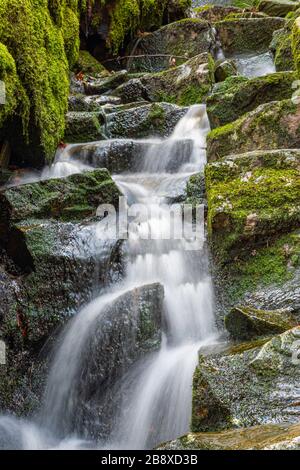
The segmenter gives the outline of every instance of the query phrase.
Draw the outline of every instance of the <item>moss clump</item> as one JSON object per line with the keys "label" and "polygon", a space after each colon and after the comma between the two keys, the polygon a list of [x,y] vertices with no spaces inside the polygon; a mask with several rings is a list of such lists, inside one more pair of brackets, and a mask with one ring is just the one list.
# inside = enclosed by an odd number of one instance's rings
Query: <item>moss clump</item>
{"label": "moss clump", "polygon": [[110,74],[109,73],[102,64],[91,55],[88,51],[82,50],[79,53],[79,55],[78,60],[76,64],[76,69],[78,72],[81,71],[84,73],[104,76],[108,76]]}
{"label": "moss clump", "polygon": [[[69,66],[73,66],[77,59],[79,43],[79,23],[78,18],[79,4],[77,0],[50,1],[46,0],[2,0],[0,6],[1,21],[0,26],[0,40],[7,48],[15,63],[15,84],[18,76],[19,85],[17,89],[20,94],[25,89],[25,102],[30,102],[30,111],[28,106],[23,106],[17,109],[17,115],[23,120],[23,134],[28,137],[26,142],[31,144],[31,149],[28,145],[27,155],[31,164],[43,164],[43,154],[49,162],[54,155],[55,149],[64,132],[64,118],[67,108],[67,101],[69,90]],[[23,140],[16,151],[23,157],[26,152]],[[15,121],[12,126],[12,135],[15,141]],[[36,154],[34,159],[32,153]]]}

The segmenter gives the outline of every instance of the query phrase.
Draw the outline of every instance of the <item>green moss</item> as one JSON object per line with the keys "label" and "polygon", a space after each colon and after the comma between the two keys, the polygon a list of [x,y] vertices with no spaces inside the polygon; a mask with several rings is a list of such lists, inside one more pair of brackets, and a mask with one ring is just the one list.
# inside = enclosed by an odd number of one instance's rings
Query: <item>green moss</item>
{"label": "green moss", "polygon": [[44,154],[48,160],[52,158],[58,142],[62,138],[64,130],[64,118],[67,108],[67,101],[69,90],[69,65],[72,66],[77,59],[79,42],[79,27],[78,14],[79,4],[77,0],[52,0],[48,4],[48,0],[3,0],[0,5],[1,22],[0,27],[0,40],[7,48],[15,62],[16,73],[19,80],[26,93],[27,101],[30,101],[30,116],[27,120],[28,107],[23,107],[17,111],[23,121],[23,131],[24,135],[28,134],[28,123],[30,123],[30,130],[29,137],[33,139],[38,137],[40,148],[35,150]]}
{"label": "green moss", "polygon": [[109,73],[102,64],[93,57],[88,51],[82,50],[79,53],[79,55],[78,60],[76,65],[76,69],[78,72],[81,71],[84,73],[90,74],[94,74],[103,76],[107,76],[110,74]]}

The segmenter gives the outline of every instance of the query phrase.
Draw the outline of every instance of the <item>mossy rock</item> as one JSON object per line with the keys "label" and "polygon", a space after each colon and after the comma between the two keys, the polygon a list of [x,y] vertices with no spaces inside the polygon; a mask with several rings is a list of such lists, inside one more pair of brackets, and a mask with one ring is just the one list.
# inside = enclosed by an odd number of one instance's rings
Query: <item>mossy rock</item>
{"label": "mossy rock", "polygon": [[234,61],[235,60],[221,60],[216,63],[215,74],[215,78],[217,82],[222,82],[228,78],[229,77],[238,75],[238,73],[236,65]]}
{"label": "mossy rock", "polygon": [[95,80],[89,81],[83,81],[84,90],[87,95],[99,95],[110,92],[115,89],[122,84],[128,79],[128,74],[126,70],[122,70],[104,78],[100,78]]}
{"label": "mossy rock", "polygon": [[277,100],[282,100],[290,98],[294,92],[293,85],[296,78],[296,74],[292,72],[280,72],[243,81],[236,80],[236,84],[234,78],[229,81],[227,91],[217,89],[207,100],[207,109],[208,115],[212,128],[219,127],[234,121],[246,113],[254,109],[261,104]]}
{"label": "mossy rock", "polygon": [[292,51],[292,35],[290,29],[287,27],[274,32],[272,41],[270,45],[270,49],[274,56],[274,60],[275,66],[277,71],[295,70]]}
{"label": "mossy rock", "polygon": [[282,101],[275,101],[261,105],[252,111],[246,114],[237,120],[224,126],[215,129],[208,134],[207,142],[208,150],[208,160],[213,161],[230,154],[236,154],[254,150],[291,148],[299,148],[300,144],[300,105],[292,100],[284,100]]}
{"label": "mossy rock", "polygon": [[213,23],[224,20],[228,15],[233,14],[243,13],[244,9],[229,5],[212,5],[208,5],[201,7],[194,8],[193,12],[196,18],[202,19]]}
{"label": "mossy rock", "polygon": [[157,450],[214,450],[233,450],[237,451],[242,450],[300,450],[299,442],[300,432],[300,424],[261,424],[263,425],[246,428],[226,430],[222,432],[208,433],[190,433],[173,441],[160,445]]}
{"label": "mossy rock", "polygon": [[236,427],[246,427],[277,422],[283,422],[288,421],[296,424],[299,420],[300,411],[295,393],[297,389],[300,376],[299,364],[294,360],[296,344],[300,337],[300,328],[297,327],[269,340],[264,345],[238,354],[228,355],[222,353],[206,357],[200,356],[199,364],[194,376],[193,395],[192,432],[215,431]]}
{"label": "mossy rock", "polygon": [[85,50],[80,50],[79,52],[79,56],[75,67],[76,71],[85,73],[86,74],[94,75],[109,76],[110,74],[106,68],[96,59],[87,51]]}
{"label": "mossy rock", "polygon": [[66,116],[66,126],[64,138],[66,142],[71,143],[76,143],[96,141],[102,140],[106,138],[104,132],[104,115],[102,111],[95,112],[68,112]]}
{"label": "mossy rock", "polygon": [[263,12],[270,16],[277,17],[285,17],[289,12],[297,10],[300,6],[300,2],[297,0],[261,0],[258,5],[259,11]]}
{"label": "mossy rock", "polygon": [[[32,0],[2,0],[0,7],[1,24],[0,29],[0,43],[4,44],[11,57],[9,61],[10,76],[4,77],[7,82],[8,96],[7,110],[4,131],[12,146],[14,162],[29,166],[43,166],[46,161],[50,162],[54,157],[56,148],[64,133],[65,117],[69,88],[69,67],[73,66],[77,58],[79,47],[79,21],[78,17],[80,10],[79,2],[75,0],[71,4],[65,0],[58,2],[50,2],[43,0],[36,2]],[[17,101],[20,106],[15,106]]]}
{"label": "mossy rock", "polygon": [[224,20],[216,23],[215,25],[224,51],[230,53],[237,53],[254,51],[257,52],[262,52],[267,50],[272,39],[273,32],[278,29],[283,28],[285,24],[285,19],[279,18],[265,17],[267,18],[243,18]]}
{"label": "mossy rock", "polygon": [[208,229],[216,256],[224,262],[230,260],[244,251],[250,253],[257,245],[262,245],[273,237],[290,231],[298,227],[300,222],[299,205],[300,201],[299,170],[299,151],[294,153],[289,164],[289,150],[286,155],[275,154],[247,154],[243,157],[226,161],[206,166],[206,183],[208,198]]}
{"label": "mossy rock", "polygon": [[[215,45],[215,35],[210,24],[206,21],[194,18],[189,18],[169,24],[150,34],[144,36],[139,42],[135,50],[135,55],[141,55],[141,58],[134,58],[130,60],[128,67],[131,72],[156,72],[168,69],[170,57],[176,57],[176,62],[179,66],[188,59],[205,52],[213,52]],[[167,57],[156,57],[158,52]]]}
{"label": "mossy rock", "polygon": [[168,103],[154,103],[133,108],[123,111],[113,113],[108,115],[107,129],[111,138],[123,138],[125,134],[129,138],[141,138],[155,136],[165,137],[170,135],[173,131],[176,125],[186,112],[187,109]]}
{"label": "mossy rock", "polygon": [[235,339],[245,340],[267,335],[282,333],[296,326],[297,326],[297,321],[290,311],[286,310],[261,310],[246,306],[236,306],[225,316],[225,326],[230,335]]}
{"label": "mossy rock", "polygon": [[183,106],[189,106],[195,104],[203,103],[210,92],[214,82],[214,60],[210,54],[205,53],[196,56],[186,62],[182,65],[170,69],[165,71],[153,74],[148,74],[140,79],[147,91],[148,97],[153,101],[162,101],[177,104]]}
{"label": "mossy rock", "polygon": [[103,203],[117,206],[120,193],[117,187],[111,178],[109,172],[105,169],[97,169],[97,170],[85,172],[81,174],[75,174],[63,179],[54,179],[26,184],[6,189],[0,192],[1,218],[1,227],[5,233],[16,222],[30,218],[50,218],[64,220],[80,220],[85,217],[95,216],[98,205]]}

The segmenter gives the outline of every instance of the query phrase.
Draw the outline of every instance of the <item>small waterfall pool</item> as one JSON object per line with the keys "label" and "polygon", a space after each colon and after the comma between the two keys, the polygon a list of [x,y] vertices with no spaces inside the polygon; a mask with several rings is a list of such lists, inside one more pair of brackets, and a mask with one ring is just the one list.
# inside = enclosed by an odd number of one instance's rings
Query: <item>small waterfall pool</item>
{"label": "small waterfall pool", "polygon": [[[127,262],[126,273],[122,284],[114,287],[108,293],[97,298],[79,312],[72,320],[63,334],[50,371],[41,410],[33,422],[19,421],[12,417],[0,417],[0,448],[9,449],[77,449],[86,448],[141,449],[153,448],[161,442],[178,437],[188,431],[191,415],[192,379],[200,347],[218,342],[218,332],[215,325],[213,292],[204,237],[195,241],[188,238],[170,238],[170,220],[167,202],[169,197],[181,191],[192,174],[203,170],[206,159],[206,137],[209,127],[204,104],[191,107],[176,127],[171,137],[160,142],[159,146],[150,138],[145,156],[139,164],[139,172],[115,175],[115,180],[130,204],[141,204],[151,209],[149,217],[132,225],[126,245]],[[165,289],[163,338],[160,349],[132,366],[116,386],[125,392],[115,415],[111,417],[113,424],[112,431],[105,441],[100,443],[81,436],[71,424],[78,403],[76,396],[76,385],[81,373],[81,358],[96,320],[98,321],[108,305],[131,288],[159,281]],[[42,177],[61,177],[86,169],[85,164],[59,158],[53,167],[44,171]],[[166,171],[174,157],[177,143],[185,138],[190,141],[189,153],[176,172]],[[204,211],[200,223],[204,235]],[[151,231],[151,239],[145,240],[147,232]]]}

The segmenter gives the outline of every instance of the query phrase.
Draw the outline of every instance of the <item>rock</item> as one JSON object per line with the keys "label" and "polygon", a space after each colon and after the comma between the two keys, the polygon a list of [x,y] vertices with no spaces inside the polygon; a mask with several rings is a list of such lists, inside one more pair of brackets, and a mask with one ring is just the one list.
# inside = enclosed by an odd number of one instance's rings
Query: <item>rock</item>
{"label": "rock", "polygon": [[91,55],[88,51],[84,50],[80,50],[78,60],[76,66],[77,71],[86,74],[94,75],[109,76],[110,74],[100,62]]}
{"label": "rock", "polygon": [[[215,36],[212,28],[207,21],[193,18],[194,19],[186,19],[169,24],[150,34],[146,35],[140,39],[134,51],[134,56],[148,56],[139,58],[132,58],[127,65],[131,72],[156,72],[168,68],[170,57],[176,57],[176,62],[179,66],[188,59],[205,52],[213,52],[215,45]],[[167,55],[165,57],[157,57],[157,54]]]}
{"label": "rock", "polygon": [[192,432],[213,431],[219,431],[225,428],[236,427],[245,427],[282,422],[297,423],[300,415],[299,400],[299,383],[300,375],[299,360],[295,354],[299,349],[300,327],[297,327],[269,340],[262,346],[251,349],[238,353],[219,354],[208,357],[200,356],[199,364],[194,376],[192,428]]}
{"label": "rock", "polygon": [[198,173],[191,176],[188,181],[186,189],[186,195],[185,204],[191,204],[194,206],[205,203],[205,181],[204,174],[202,173]]}
{"label": "rock", "polygon": [[298,74],[298,77],[300,77],[300,26],[300,16],[298,16],[294,23],[292,31],[292,47],[294,63]]}
{"label": "rock", "polygon": [[11,231],[8,243],[6,245],[6,252],[14,262],[16,267],[21,273],[26,274],[23,278],[17,277],[15,281],[11,283],[14,288],[14,301],[5,312],[3,317],[2,330],[11,344],[22,343],[22,335],[26,340],[27,344],[36,344],[47,339],[54,329],[63,324],[85,303],[92,299],[95,285],[103,287],[109,283],[120,270],[120,248],[122,244],[117,242],[116,238],[106,239],[99,236],[100,225],[79,226],[75,224],[56,221],[32,219],[28,221],[17,223]]}
{"label": "rock", "polygon": [[121,99],[119,97],[106,95],[95,95],[87,96],[83,94],[77,94],[73,95],[69,95],[68,106],[69,111],[76,112],[102,112],[102,106],[109,104],[113,105],[117,105],[121,103]]}
{"label": "rock", "polygon": [[180,105],[187,106],[203,102],[206,98],[211,89],[214,82],[214,62],[210,54],[204,53],[194,57],[183,64],[177,67],[161,72],[153,74],[148,74],[140,79],[146,89],[148,96],[153,101],[163,101]]}
{"label": "rock", "polygon": [[120,97],[123,103],[130,103],[143,100],[146,101],[150,101],[147,88],[144,85],[140,79],[136,78],[137,79],[132,79],[119,86],[113,93],[115,97]]}
{"label": "rock", "polygon": [[[121,404],[122,397],[119,396],[121,385],[117,380],[123,377],[133,363],[159,348],[161,340],[163,310],[164,288],[159,284],[150,284],[128,291],[115,298],[96,320],[93,326],[93,333],[90,337],[81,357],[82,365],[82,370],[71,393],[72,399],[67,394],[65,405],[62,409],[61,423],[64,424],[64,414],[69,417],[66,421],[66,426],[70,426],[70,413],[74,414],[72,428],[64,430],[71,433],[74,428],[81,432],[88,431],[99,438],[108,435],[113,425],[112,416],[115,416]],[[79,406],[74,405],[77,401]]]}
{"label": "rock", "polygon": [[289,12],[297,10],[300,6],[300,2],[292,0],[261,0],[258,5],[258,10],[265,13],[270,16],[277,17],[285,17]]}
{"label": "rock", "polygon": [[[275,235],[281,235],[298,227],[300,214],[299,209],[299,200],[300,196],[299,185],[299,166],[300,156],[299,151],[253,152],[211,164],[206,167],[206,184],[208,199],[208,227],[215,254],[224,262],[246,253],[248,257],[256,245],[261,246],[273,241]],[[283,250],[284,242],[279,249]],[[289,258],[288,252],[285,259]]]}
{"label": "rock", "polygon": [[207,143],[207,153],[209,161],[216,160],[226,155],[245,152],[253,150],[292,148],[299,148],[300,144],[300,103],[297,104],[291,100],[284,100],[282,101],[275,101],[261,105],[252,111],[246,114],[234,122],[213,130],[208,134]]}
{"label": "rock", "polygon": [[292,42],[291,31],[287,27],[274,32],[273,35],[272,41],[270,45],[270,49],[274,56],[274,61],[277,71],[282,71],[293,70],[295,69],[294,64],[292,50]]}
{"label": "rock", "polygon": [[1,218],[0,217],[1,231],[1,239],[5,239],[8,233],[9,228],[13,226],[16,222],[33,218],[50,218],[71,221],[81,220],[86,217],[90,217],[95,215],[97,209],[100,204],[111,204],[117,207],[120,192],[110,176],[109,172],[104,168],[79,174],[74,174],[66,178],[46,180],[22,185],[2,190],[0,194]]}
{"label": "rock", "polygon": [[208,21],[209,23],[213,23],[224,20],[226,18],[231,14],[235,15],[236,14],[241,14],[246,11],[240,8],[229,5],[206,5],[206,6],[195,8],[193,12],[196,18]]}
{"label": "rock", "polygon": [[88,95],[100,95],[105,93],[109,93],[123,83],[128,79],[128,75],[126,70],[119,71],[121,72],[116,72],[108,77],[103,79],[99,79],[87,81],[83,82],[85,93]]}
{"label": "rock", "polygon": [[68,112],[66,118],[65,141],[69,143],[74,143],[96,141],[100,140],[105,139],[105,137],[102,125],[104,122],[104,115],[102,111],[94,112]]}
{"label": "rock", "polygon": [[245,340],[251,339],[256,337],[282,333],[297,326],[297,321],[291,314],[289,310],[259,310],[252,307],[240,306],[236,306],[225,316],[225,326],[226,328],[234,339]]}
{"label": "rock", "polygon": [[217,82],[221,82],[225,80],[229,77],[232,76],[238,75],[237,67],[236,66],[234,60],[230,60],[226,59],[228,60],[224,60],[218,61],[220,62],[216,64],[215,74],[215,78]]}
{"label": "rock", "polygon": [[299,424],[295,424],[291,425],[287,424],[263,424],[261,425],[248,428],[238,429],[231,429],[216,433],[190,433],[173,441],[169,442],[158,447],[158,450],[242,450],[300,450],[299,439],[300,441],[300,428]]}
{"label": "rock", "polygon": [[119,112],[108,115],[107,129],[111,138],[121,138],[125,135],[129,138],[140,138],[152,136],[156,136],[165,137],[170,135],[173,131],[177,123],[186,112],[186,108],[181,108],[175,105],[164,103],[155,103]]}
{"label": "rock", "polygon": [[296,78],[295,72],[279,72],[276,73],[241,81],[237,80],[233,77],[225,81],[223,90],[217,89],[215,93],[208,97],[207,102],[207,111],[211,126],[213,128],[219,127],[236,120],[246,113],[255,109],[258,105],[276,100],[290,99],[294,91],[292,85]]}
{"label": "rock", "polygon": [[267,50],[272,39],[273,32],[278,29],[283,28],[285,24],[285,20],[281,18],[267,17],[265,18],[243,18],[224,20],[216,23],[215,26],[224,51],[228,53],[237,53],[253,51],[258,52],[262,52]]}

